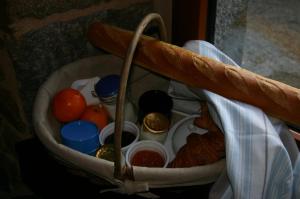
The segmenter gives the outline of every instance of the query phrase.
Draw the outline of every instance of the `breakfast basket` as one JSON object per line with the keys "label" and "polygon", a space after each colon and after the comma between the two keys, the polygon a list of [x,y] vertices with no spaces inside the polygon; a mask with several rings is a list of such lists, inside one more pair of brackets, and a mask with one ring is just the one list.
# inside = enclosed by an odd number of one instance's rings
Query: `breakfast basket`
{"label": "breakfast basket", "polygon": [[[117,56],[106,54],[80,60],[76,62],[69,64],[54,72],[40,88],[36,97],[34,108],[34,125],[37,136],[49,151],[52,156],[76,173],[89,178],[101,185],[114,185],[119,187],[119,192],[130,194],[149,191],[150,188],[187,187],[187,186],[209,184],[215,181],[225,167],[225,160],[223,159],[212,164],[187,168],[157,168],[139,167],[127,168],[121,161],[121,134],[123,126],[124,116],[124,105],[127,86],[133,85],[128,80],[129,75],[135,50],[140,37],[148,23],[153,20],[158,22],[162,39],[166,40],[167,36],[165,27],[161,17],[157,14],[150,14],[145,17],[139,25],[128,49],[126,57],[124,61]],[[113,162],[87,155],[62,145],[59,133],[61,127],[52,114],[51,109],[51,101],[54,95],[60,90],[70,86],[73,81],[92,77],[96,75],[105,75],[111,73],[117,73],[121,74],[120,87],[117,103],[115,129],[116,127],[115,147],[116,155],[115,162]],[[169,79],[159,74],[151,74],[160,82],[169,83]],[[162,89],[152,85],[148,85],[148,89]],[[102,68],[101,65],[114,66],[107,68]],[[134,88],[130,88],[130,92],[134,93]],[[135,69],[131,73],[135,77]],[[147,85],[147,81],[141,84]],[[138,70],[138,67],[134,67]]]}
{"label": "breakfast basket", "polygon": [[[242,101],[251,104],[280,119],[296,124],[300,124],[300,116],[295,111],[299,110],[300,103],[298,98],[299,90],[281,83],[273,81],[247,71],[241,70],[235,67],[203,57],[198,57],[196,53],[188,52],[167,43],[142,35],[144,30],[150,22],[155,21],[158,25],[161,39],[166,41],[167,37],[166,30],[162,18],[157,13],[151,13],[144,18],[138,26],[134,34],[129,34],[127,30],[112,29],[108,26],[97,23],[92,25],[88,33],[89,39],[96,47],[100,47],[113,54],[105,54],[85,59],[69,64],[54,72],[40,88],[36,97],[34,108],[34,125],[37,136],[53,156],[69,168],[103,185],[111,185],[116,186],[119,192],[129,194],[146,192],[153,188],[187,187],[207,184],[215,182],[227,166],[224,158],[211,164],[184,168],[169,168],[129,167],[122,161],[121,142],[121,136],[123,128],[125,99],[129,89],[133,95],[138,95],[135,87],[141,87],[134,85],[134,81],[130,81],[128,77],[139,79],[136,73],[140,66],[147,69],[145,73],[151,74],[159,82],[163,82],[167,85],[173,79],[195,88],[207,89],[228,98]],[[58,91],[71,85],[75,80],[88,78],[98,75],[104,76],[111,73],[118,73],[121,77],[116,109],[114,147],[115,151],[115,158],[114,162],[81,153],[62,144],[59,134],[61,126],[55,119],[51,111],[51,100]],[[154,83],[150,84],[146,81],[137,83],[144,86],[145,90],[158,89]],[[255,98],[250,93],[259,93]],[[131,70],[132,63],[138,65]],[[289,110],[285,107],[294,107]],[[100,67],[105,65],[111,67]]]}

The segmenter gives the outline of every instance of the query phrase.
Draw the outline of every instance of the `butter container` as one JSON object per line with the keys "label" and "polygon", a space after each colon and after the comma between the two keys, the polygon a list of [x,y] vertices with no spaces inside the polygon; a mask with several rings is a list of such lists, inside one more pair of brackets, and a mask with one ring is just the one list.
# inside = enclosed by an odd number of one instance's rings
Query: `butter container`
{"label": "butter container", "polygon": [[154,140],[161,143],[164,143],[165,138],[166,139],[170,124],[170,122],[169,120],[164,114],[156,112],[155,112],[147,114],[145,117],[144,117],[142,126],[141,127],[141,132],[140,139],[143,140]]}

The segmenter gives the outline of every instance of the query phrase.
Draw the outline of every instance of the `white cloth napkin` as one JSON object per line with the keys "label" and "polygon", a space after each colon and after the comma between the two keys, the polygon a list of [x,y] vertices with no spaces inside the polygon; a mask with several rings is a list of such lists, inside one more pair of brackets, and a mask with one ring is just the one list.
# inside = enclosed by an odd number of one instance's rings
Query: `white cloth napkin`
{"label": "white cloth napkin", "polygon": [[[225,135],[226,149],[226,169],[211,189],[210,198],[247,198],[251,199],[256,198],[296,198],[300,198],[300,157],[298,148],[286,125],[282,121],[269,117],[260,109],[250,105],[237,101],[227,99],[221,96],[206,90],[190,88],[178,82],[171,81],[169,89],[169,94],[177,99],[186,100],[186,104],[182,108],[188,105],[191,99],[196,100],[204,99],[208,101],[210,112],[213,118]],[[239,67],[235,62],[211,44],[204,41],[189,41],[183,47],[201,55],[209,57],[225,63]],[[180,111],[180,106],[175,107]],[[182,110],[186,111],[186,107]]]}

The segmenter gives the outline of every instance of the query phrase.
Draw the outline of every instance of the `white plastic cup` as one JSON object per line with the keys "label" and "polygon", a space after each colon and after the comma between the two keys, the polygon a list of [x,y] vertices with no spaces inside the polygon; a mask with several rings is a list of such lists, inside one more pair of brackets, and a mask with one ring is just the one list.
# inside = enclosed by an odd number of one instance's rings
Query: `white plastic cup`
{"label": "white plastic cup", "polygon": [[[127,153],[126,152],[130,146],[139,140],[140,133],[139,129],[136,124],[130,121],[125,121],[124,124],[123,131],[127,131],[135,135],[135,139],[129,144],[128,145],[121,148],[122,152],[125,153]],[[103,145],[105,144],[105,139],[110,135],[114,133],[115,123],[114,121],[106,126],[100,131],[99,138],[100,144]]]}
{"label": "white plastic cup", "polygon": [[136,142],[130,146],[126,153],[126,163],[128,166],[132,166],[131,162],[132,160],[132,159],[136,153],[143,150],[147,150],[157,152],[162,156],[165,162],[162,168],[166,168],[169,162],[169,154],[165,146],[160,143],[156,141],[150,140],[144,140]]}

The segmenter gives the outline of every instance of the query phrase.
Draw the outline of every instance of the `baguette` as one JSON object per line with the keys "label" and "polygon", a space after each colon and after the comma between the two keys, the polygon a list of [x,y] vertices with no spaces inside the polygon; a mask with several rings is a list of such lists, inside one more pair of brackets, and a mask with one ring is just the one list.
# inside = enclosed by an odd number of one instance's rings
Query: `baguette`
{"label": "baguette", "polygon": [[[280,82],[272,80],[241,68],[231,66],[204,56],[199,55],[183,48],[163,42],[148,36],[142,36],[136,49],[134,63],[147,69],[190,86],[205,89],[231,99],[238,100],[255,106],[260,108],[268,114],[287,122],[300,125],[300,114],[297,113],[300,108],[300,90]],[[87,37],[90,43],[99,48],[101,48],[113,54],[124,58],[130,42],[133,37],[133,32],[122,29],[97,22],[95,22],[89,26]]]}

